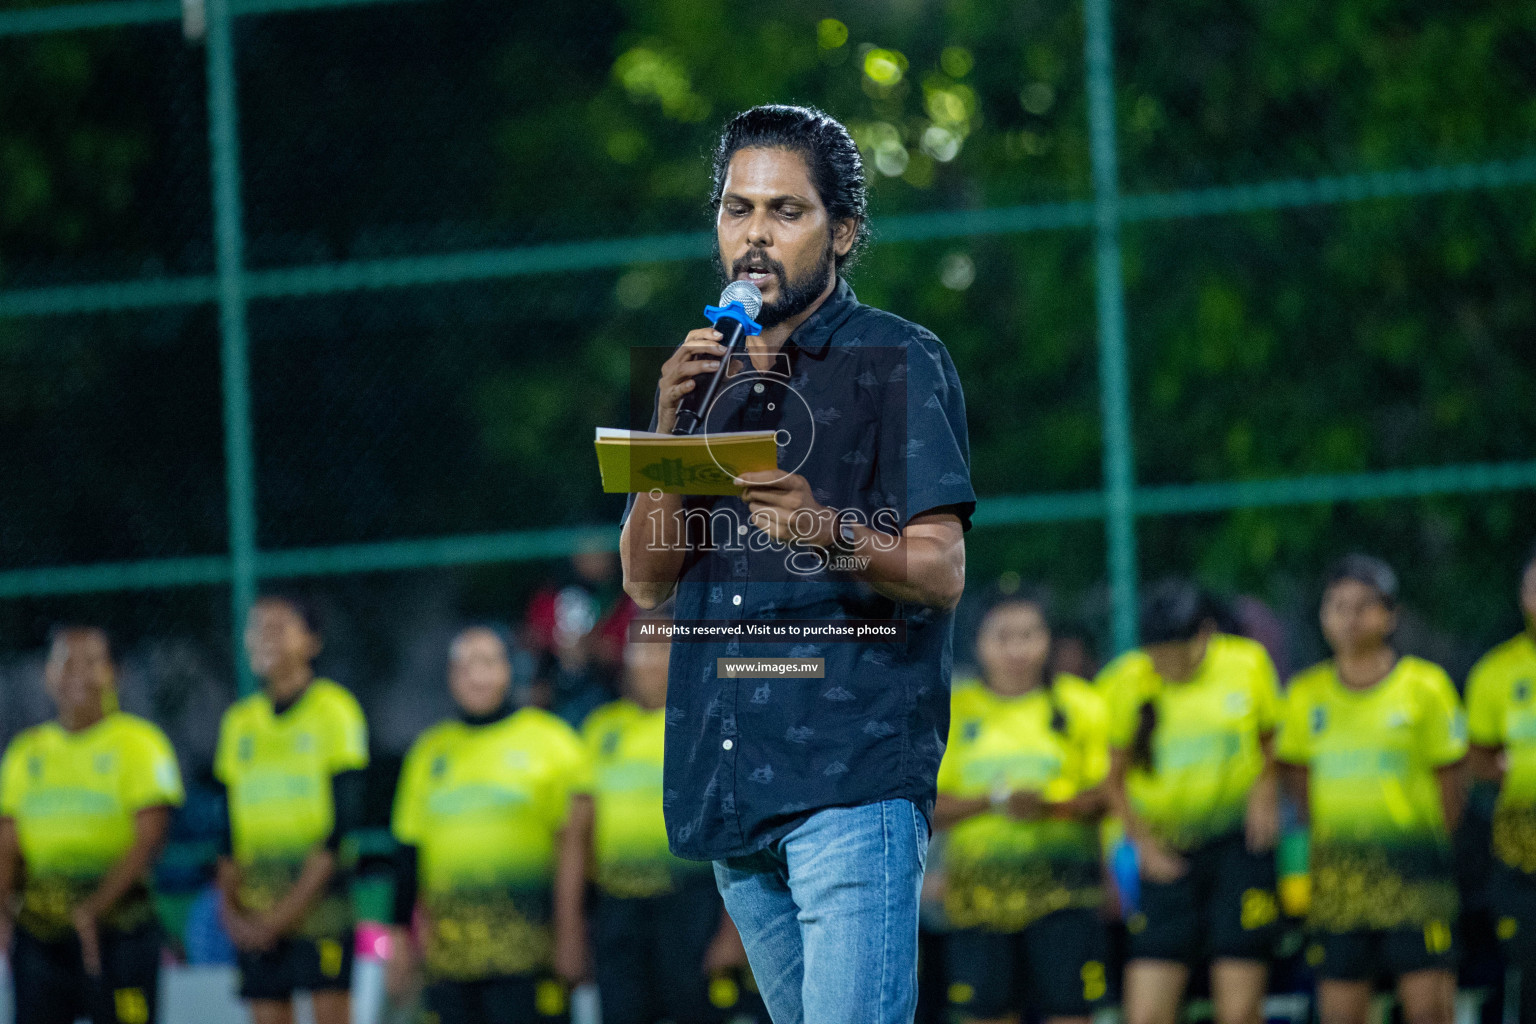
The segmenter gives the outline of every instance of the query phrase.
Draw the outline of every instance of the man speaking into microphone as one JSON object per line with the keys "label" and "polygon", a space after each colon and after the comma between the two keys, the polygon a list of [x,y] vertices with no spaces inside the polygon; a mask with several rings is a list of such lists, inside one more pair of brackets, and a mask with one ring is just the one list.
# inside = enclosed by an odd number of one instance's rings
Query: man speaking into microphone
{"label": "man speaking into microphone", "polygon": [[[953,612],[964,588],[964,539],[974,505],[962,391],[948,351],[929,330],[860,303],[840,273],[868,234],[866,182],[858,149],[844,126],[819,110],[762,105],[729,121],[713,156],[713,192],[719,265],[726,281],[751,281],[763,299],[739,365],[719,382],[711,408],[698,409],[700,434],[763,429],[777,431],[780,470],[740,474],[740,497],[685,497],[657,492],[636,495],[626,515],[621,544],[625,589],[645,609],[676,595],[674,621],[742,626],[699,642],[673,640],[666,715],[664,806],[670,846],[681,857],[712,861],[719,889],[742,937],[757,982],[776,1024],[907,1024],[915,1013],[918,905],[938,769],[948,728]],[[689,395],[706,388],[725,353],[719,331],[693,330],[661,368],[654,429],[672,433]],[[801,641],[755,639],[750,626],[800,623]],[[787,656],[821,671],[775,674],[768,662]],[[879,620],[899,627],[877,631],[844,628]]]}

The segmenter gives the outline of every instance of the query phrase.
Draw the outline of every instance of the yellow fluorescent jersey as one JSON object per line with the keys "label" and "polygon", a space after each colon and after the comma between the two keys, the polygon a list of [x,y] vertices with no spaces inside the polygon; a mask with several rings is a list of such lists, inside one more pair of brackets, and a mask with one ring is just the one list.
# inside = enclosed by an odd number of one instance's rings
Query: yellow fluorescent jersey
{"label": "yellow fluorescent jersey", "polygon": [[[102,877],[134,844],[134,813],[154,806],[180,806],[185,793],[172,747],[160,728],[131,714],[113,712],[91,728],[71,733],[52,721],[28,730],[14,738],[0,763],[0,816],[14,818],[25,872],[18,924],[39,939],[50,941],[72,933],[70,910],[97,887]],[[138,883],[105,917],[107,927],[129,929],[151,921],[153,910],[147,886]]]}
{"label": "yellow fluorescent jersey", "polygon": [[1264,646],[1248,638],[1215,634],[1195,676],[1184,683],[1168,684],[1155,671],[1150,657],[1142,651],[1130,651],[1111,662],[1099,676],[1098,685],[1110,708],[1110,746],[1129,750],[1136,734],[1143,702],[1152,701],[1157,711],[1157,727],[1152,738],[1153,769],[1149,772],[1133,766],[1127,776],[1127,794],[1134,811],[1159,838],[1176,849],[1188,850],[1242,829],[1249,792],[1264,768],[1261,738],[1275,730],[1279,704],[1277,675]]}
{"label": "yellow fluorescent jersey", "polygon": [[[363,712],[352,694],[331,680],[315,679],[291,706],[278,715],[266,693],[257,693],[238,702],[224,715],[215,756],[214,774],[227,788],[233,854],[242,871],[239,898],[244,906],[255,911],[269,910],[296,881],[310,852],[327,841],[335,825],[332,778],[343,772],[365,768],[368,764],[367,731]],[[308,912],[298,928],[301,935],[314,938],[339,934],[351,926],[351,906],[340,872],[329,890]]]}
{"label": "yellow fluorescent jersey", "polygon": [[[950,735],[938,776],[938,792],[963,798],[986,796],[999,789],[1036,791],[1051,802],[1063,801],[1102,782],[1108,771],[1107,718],[1103,702],[1087,681],[1063,674],[1056,679],[1051,696],[1041,689],[1010,699],[980,684],[957,685],[952,698]],[[987,811],[955,825],[945,851],[947,872],[946,915],[955,927],[979,927],[995,931],[1017,931],[1046,914],[1069,907],[1095,907],[1101,902],[1098,828],[1093,824],[1067,820],[1022,821]],[[1053,698],[1065,721],[1065,733],[1052,730]]]}
{"label": "yellow fluorescent jersey", "polygon": [[597,883],[607,894],[627,898],[651,897],[674,891],[685,876],[709,872],[709,864],[683,860],[670,853],[663,815],[663,762],[665,709],[646,710],[626,699],[599,707],[586,719],[582,733],[593,767],[593,794],[596,799],[594,837]]}
{"label": "yellow fluorescent jersey", "polygon": [[1416,926],[1456,919],[1457,897],[1451,873],[1451,850],[1435,770],[1459,761],[1467,751],[1466,723],[1451,681],[1438,665],[1404,656],[1382,682],[1365,691],[1347,689],[1330,661],[1295,676],[1290,685],[1276,752],[1281,761],[1309,768],[1312,893],[1310,917],[1313,926],[1331,932]]}
{"label": "yellow fluorescent jersey", "polygon": [[425,959],[428,972],[435,978],[458,980],[533,973],[550,965],[552,896],[558,833],[567,821],[572,795],[591,792],[591,763],[578,735],[558,717],[527,707],[493,723],[475,727],[453,720],[428,729],[412,746],[404,762],[393,814],[393,832],[400,842],[418,847],[420,894],[426,916]]}
{"label": "yellow fluorescent jersey", "polygon": [[1494,816],[1493,837],[1494,852],[1504,864],[1528,873],[1536,873],[1536,641],[1526,632],[1493,649],[1475,665],[1468,681],[1467,708],[1470,741],[1478,745],[1505,748],[1507,768]]}

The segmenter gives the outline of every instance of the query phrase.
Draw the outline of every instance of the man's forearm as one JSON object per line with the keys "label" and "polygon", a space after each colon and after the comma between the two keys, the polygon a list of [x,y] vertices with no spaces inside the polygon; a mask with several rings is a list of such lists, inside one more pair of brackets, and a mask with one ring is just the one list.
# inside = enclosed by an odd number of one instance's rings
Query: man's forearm
{"label": "man's forearm", "polygon": [[653,499],[649,493],[639,493],[622,530],[620,552],[625,592],[642,608],[651,609],[663,603],[673,590],[682,568],[686,547],[681,495],[665,494]]}
{"label": "man's forearm", "polygon": [[964,551],[962,546],[957,554],[927,538],[914,541],[903,538],[891,552],[871,552],[871,560],[867,569],[854,575],[872,585],[876,591],[893,600],[952,610],[958,602],[964,587]]}
{"label": "man's forearm", "polygon": [[852,574],[892,600],[949,610],[957,605],[963,592],[965,580],[965,553],[963,535],[957,516],[943,515],[930,518],[919,517],[900,535],[887,534],[868,527],[852,527],[853,541],[850,554],[869,556],[868,565]]}

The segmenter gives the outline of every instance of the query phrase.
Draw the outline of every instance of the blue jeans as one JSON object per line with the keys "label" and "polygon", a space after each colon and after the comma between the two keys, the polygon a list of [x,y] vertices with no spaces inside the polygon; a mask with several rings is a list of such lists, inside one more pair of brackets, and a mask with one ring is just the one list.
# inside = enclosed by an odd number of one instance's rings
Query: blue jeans
{"label": "blue jeans", "polygon": [[740,932],[757,984],[775,1024],[911,1024],[916,1008],[918,909],[929,836],[926,818],[910,800],[894,799],[879,803],[819,810],[771,848],[748,856],[714,862],[716,881],[726,907]]}

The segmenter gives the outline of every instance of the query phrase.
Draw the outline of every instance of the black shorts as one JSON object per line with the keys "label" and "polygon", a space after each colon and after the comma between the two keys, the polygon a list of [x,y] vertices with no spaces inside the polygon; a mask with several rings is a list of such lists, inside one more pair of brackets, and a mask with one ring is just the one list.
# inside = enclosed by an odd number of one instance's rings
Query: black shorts
{"label": "black shorts", "polygon": [[1489,905],[1492,909],[1496,932],[1508,966],[1517,967],[1536,964],[1536,879],[1524,872],[1500,864],[1495,866],[1489,881]]}
{"label": "black shorts", "polygon": [[1408,927],[1385,930],[1361,930],[1338,933],[1319,932],[1313,935],[1306,952],[1307,961],[1320,980],[1377,982],[1424,970],[1443,970],[1455,973],[1458,959],[1456,921],[1435,921],[1421,927]]}
{"label": "black shorts", "polygon": [[239,973],[239,995],[241,999],[287,1001],[298,991],[346,991],[350,989],[355,949],[354,935],[349,932],[342,935],[320,938],[290,937],[280,940],[271,950],[257,953],[240,953],[237,958]]}
{"label": "black shorts", "polygon": [[533,976],[502,976],[470,981],[434,981],[425,988],[426,1024],[558,1024],[569,1020],[569,991],[563,983],[548,975]]}
{"label": "black shorts", "polygon": [[703,874],[682,883],[674,893],[648,898],[621,898],[605,895],[598,901],[594,934],[595,970],[604,1024],[644,1024],[665,1018],[681,1024],[715,1024],[736,1012],[743,998],[741,979],[729,976],[710,978],[703,971],[704,956],[721,923],[723,907],[712,875]]}
{"label": "black shorts", "polygon": [[977,929],[953,932],[946,936],[947,987],[949,1008],[962,1017],[984,1019],[1015,1015],[1028,1008],[1040,1017],[1091,1016],[1097,1002],[1107,994],[1108,982],[1104,928],[1095,909],[1066,909],[1047,915],[1015,933],[990,932]]}
{"label": "black shorts", "polygon": [[72,937],[56,942],[42,942],[20,927],[16,929],[11,964],[16,1021],[31,1024],[73,1024],[79,1018],[87,1018],[95,1024],[150,1024],[155,1020],[162,932],[155,925],[128,932],[102,930],[100,939],[103,975],[96,979],[84,972],[78,940]]}
{"label": "black shorts", "polygon": [[1280,925],[1274,853],[1255,854],[1248,851],[1242,834],[1221,839],[1184,854],[1188,869],[1182,877],[1168,884],[1142,880],[1139,910],[1127,920],[1129,958],[1175,961],[1191,965],[1214,959],[1267,960],[1271,958]]}

